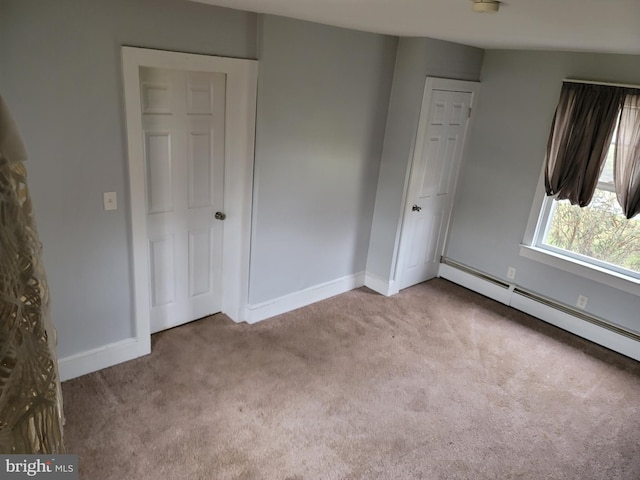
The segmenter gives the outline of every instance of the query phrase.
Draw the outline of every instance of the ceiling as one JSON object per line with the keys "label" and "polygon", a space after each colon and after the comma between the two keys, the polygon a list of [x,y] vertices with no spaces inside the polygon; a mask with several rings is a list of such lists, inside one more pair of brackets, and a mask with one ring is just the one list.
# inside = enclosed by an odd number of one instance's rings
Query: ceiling
{"label": "ceiling", "polygon": [[193,0],[203,3],[262,13],[267,13],[360,30],[402,36],[425,36],[490,49],[514,49],[561,50],[640,54],[640,0],[504,0],[498,14],[480,14],[472,12],[470,0]]}

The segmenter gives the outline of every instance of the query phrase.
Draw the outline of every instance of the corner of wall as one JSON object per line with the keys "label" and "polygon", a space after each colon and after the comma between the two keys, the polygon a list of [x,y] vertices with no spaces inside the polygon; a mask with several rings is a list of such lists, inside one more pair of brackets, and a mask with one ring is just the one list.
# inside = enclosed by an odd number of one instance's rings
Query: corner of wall
{"label": "corner of wall", "polygon": [[364,282],[364,286],[365,286],[378,293],[385,296],[391,296],[397,294],[399,291],[397,283],[393,279],[387,280],[382,278],[377,275],[367,271],[365,274]]}

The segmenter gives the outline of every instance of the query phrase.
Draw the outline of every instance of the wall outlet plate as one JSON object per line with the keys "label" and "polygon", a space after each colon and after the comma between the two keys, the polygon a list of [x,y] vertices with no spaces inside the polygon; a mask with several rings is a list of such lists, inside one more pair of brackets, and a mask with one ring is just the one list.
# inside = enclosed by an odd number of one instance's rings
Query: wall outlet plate
{"label": "wall outlet plate", "polygon": [[581,309],[585,309],[587,305],[588,299],[588,297],[581,295],[579,295],[578,298],[576,305],[577,307]]}
{"label": "wall outlet plate", "polygon": [[515,279],[516,273],[517,270],[513,267],[508,267],[507,273],[507,277],[510,279]]}

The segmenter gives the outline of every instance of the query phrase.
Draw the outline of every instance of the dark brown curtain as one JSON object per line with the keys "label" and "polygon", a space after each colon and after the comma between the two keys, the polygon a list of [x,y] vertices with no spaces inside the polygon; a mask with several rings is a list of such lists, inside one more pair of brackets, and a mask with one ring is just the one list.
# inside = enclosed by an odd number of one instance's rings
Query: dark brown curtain
{"label": "dark brown curtain", "polygon": [[556,195],[558,200],[567,199],[573,204],[583,207],[590,203],[600,175],[625,93],[624,88],[578,83],[564,82],[553,122],[547,147],[545,174],[546,195]]}
{"label": "dark brown curtain", "polygon": [[640,90],[626,95],[622,108],[616,141],[614,164],[614,181],[617,197],[625,215],[629,219],[640,213]]}

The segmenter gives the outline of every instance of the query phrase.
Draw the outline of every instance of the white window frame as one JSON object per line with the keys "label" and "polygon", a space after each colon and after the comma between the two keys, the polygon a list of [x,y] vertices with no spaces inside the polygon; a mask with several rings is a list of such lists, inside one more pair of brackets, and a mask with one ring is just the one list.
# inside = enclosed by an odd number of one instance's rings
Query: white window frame
{"label": "white window frame", "polygon": [[542,237],[548,224],[554,198],[546,196],[544,181],[544,166],[543,164],[522,244],[520,246],[520,256],[539,262],[544,264],[612,287],[635,295],[640,296],[640,279],[624,272],[622,268],[618,269],[592,258],[542,244]]}

